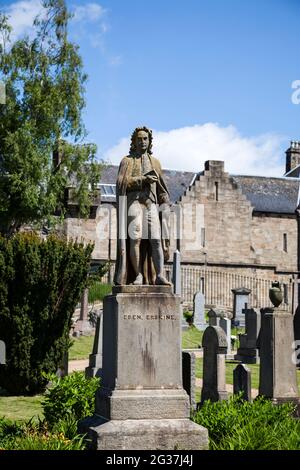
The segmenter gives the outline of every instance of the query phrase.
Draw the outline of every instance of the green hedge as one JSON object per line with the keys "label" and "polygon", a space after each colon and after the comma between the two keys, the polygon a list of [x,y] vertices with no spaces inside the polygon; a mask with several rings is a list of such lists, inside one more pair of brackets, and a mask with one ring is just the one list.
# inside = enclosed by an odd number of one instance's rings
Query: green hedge
{"label": "green hedge", "polygon": [[55,372],[68,346],[72,315],[86,285],[89,266],[93,245],[85,246],[76,242],[67,242],[52,236],[42,241],[37,235],[30,233],[21,233],[10,239],[0,238],[0,325],[1,339],[6,342],[7,364],[2,369],[0,376],[0,386],[15,395],[35,394],[44,390],[46,382],[43,372],[50,373]]}

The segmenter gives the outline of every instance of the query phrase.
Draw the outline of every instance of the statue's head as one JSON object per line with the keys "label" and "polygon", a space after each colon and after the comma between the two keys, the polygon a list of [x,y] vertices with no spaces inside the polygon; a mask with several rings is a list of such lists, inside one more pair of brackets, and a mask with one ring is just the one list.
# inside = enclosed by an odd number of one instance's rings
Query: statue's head
{"label": "statue's head", "polygon": [[[152,143],[153,139],[151,130],[144,126],[142,127],[137,127],[133,132],[131,136],[131,137],[130,155],[135,155],[139,153],[138,148],[141,143],[142,140],[146,140],[148,147],[147,152],[149,153],[147,154],[152,154]],[[147,140],[145,138],[147,134],[148,139]]]}

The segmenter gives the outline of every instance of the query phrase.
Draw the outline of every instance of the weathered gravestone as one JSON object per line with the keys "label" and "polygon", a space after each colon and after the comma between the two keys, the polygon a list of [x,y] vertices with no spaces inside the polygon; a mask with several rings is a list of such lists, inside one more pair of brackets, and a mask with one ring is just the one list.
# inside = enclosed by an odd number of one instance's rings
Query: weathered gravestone
{"label": "weathered gravestone", "polygon": [[60,363],[56,372],[57,377],[64,377],[68,375],[69,363],[69,351],[66,351],[63,355],[63,357]]}
{"label": "weathered gravestone", "polygon": [[103,336],[103,314],[101,310],[97,318],[96,324],[96,328],[92,354],[89,355],[89,366],[85,370],[85,375],[87,378],[94,377],[101,377],[102,369],[102,358]]}
{"label": "weathered gravestone", "polygon": [[6,346],[4,342],[5,341],[0,340],[0,366],[2,363],[2,365],[6,364]]}
{"label": "weathered gravestone", "polygon": [[124,449],[136,450],[141,449],[173,449],[177,447],[185,449],[206,449],[208,445],[208,435],[206,429],[190,421],[190,407],[189,398],[182,385],[182,374],[181,337],[179,297],[172,294],[172,286],[141,286],[125,285],[113,287],[113,294],[104,298],[103,321],[103,359],[101,387],[96,394],[96,408],[94,416],[85,420],[80,425],[81,430],[88,433],[92,448],[113,450]]}
{"label": "weathered gravestone", "polygon": [[196,410],[196,401],[195,397],[196,389],[195,391],[196,383],[196,374],[195,370],[196,366],[196,358],[194,353],[186,351],[182,351],[182,366],[183,388],[187,393],[190,399],[190,404],[192,409]]}
{"label": "weathered gravestone", "polygon": [[80,316],[78,320],[76,321],[74,329],[74,335],[79,332],[79,334],[83,335],[87,335],[91,334],[94,330],[93,326],[89,320],[88,315],[89,311],[88,302],[88,296],[89,290],[87,287],[83,292],[81,300]]}
{"label": "weathered gravestone", "polygon": [[194,311],[193,309],[194,314],[194,318],[193,322],[195,327],[200,331],[204,331],[207,326],[205,319],[205,300],[204,296],[201,292],[197,292],[194,296]]}
{"label": "weathered gravestone", "polygon": [[201,403],[209,399],[213,402],[227,399],[226,382],[225,375],[226,377],[225,358],[227,350],[227,343],[226,336],[222,328],[215,326],[208,326],[204,332],[202,341],[203,353],[203,384],[201,396]]}
{"label": "weathered gravestone", "polygon": [[208,313],[208,320],[209,326],[220,326],[220,319],[225,317],[225,314],[223,310],[216,308],[211,308]]}
{"label": "weathered gravestone", "polygon": [[226,357],[231,359],[233,358],[231,354],[231,320],[225,317],[221,317],[219,321],[219,325],[223,330],[226,336],[227,344],[227,352]]}
{"label": "weathered gravestone", "polygon": [[259,359],[258,355],[257,342],[261,325],[261,319],[260,310],[251,308],[253,309],[244,309],[245,319],[245,334],[239,334],[239,347],[237,353],[234,357],[235,360],[238,360],[244,363],[251,364],[257,363]]}
{"label": "weathered gravestone", "polygon": [[249,295],[251,292],[251,290],[244,287],[240,287],[242,288],[232,289],[232,291],[234,296],[233,303],[233,322],[234,326],[241,327],[245,327],[245,317],[243,313],[243,310],[249,307]]}
{"label": "weathered gravestone", "polygon": [[293,401],[298,402],[299,393],[298,392],[296,370],[296,366],[293,360],[293,354],[292,346],[294,341],[293,322],[293,316],[291,313],[274,308],[265,308],[261,310],[261,327],[257,344],[259,349],[260,361],[259,395],[266,396],[276,402]]}
{"label": "weathered gravestone", "polygon": [[241,364],[240,364],[234,369],[233,374],[233,393],[236,394],[242,393],[242,398],[247,401],[251,401],[251,371],[245,365]]}

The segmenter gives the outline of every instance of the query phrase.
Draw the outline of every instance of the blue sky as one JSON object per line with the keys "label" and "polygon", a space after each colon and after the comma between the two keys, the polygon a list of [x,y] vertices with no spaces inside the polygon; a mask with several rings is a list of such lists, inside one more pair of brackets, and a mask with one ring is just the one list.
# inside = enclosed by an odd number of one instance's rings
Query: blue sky
{"label": "blue sky", "polygon": [[[296,0],[96,0],[87,1],[68,0],[68,5],[76,15],[70,26],[70,37],[79,44],[89,80],[87,86],[87,107],[84,114],[90,140],[98,143],[99,155],[115,163],[127,152],[129,135],[137,125],[146,125],[154,129],[155,151],[165,167],[195,170],[202,170],[204,161],[210,158],[225,160],[226,170],[235,173],[282,175],[284,171],[284,152],[290,141],[300,139],[300,106],[292,103],[292,82],[300,80],[299,37],[300,2]],[[12,22],[19,36],[28,28],[31,18],[38,8],[39,0],[6,1],[0,0],[0,5],[12,14]]]}

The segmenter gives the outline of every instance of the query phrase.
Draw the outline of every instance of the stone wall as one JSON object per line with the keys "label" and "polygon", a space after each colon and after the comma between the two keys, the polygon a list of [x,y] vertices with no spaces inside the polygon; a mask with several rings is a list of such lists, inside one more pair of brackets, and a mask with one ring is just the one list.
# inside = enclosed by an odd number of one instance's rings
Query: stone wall
{"label": "stone wall", "polygon": [[109,260],[109,252],[113,261],[116,257],[116,208],[111,204],[103,204],[98,207],[95,219],[88,219],[68,218],[65,222],[65,228],[68,239],[74,239],[83,240],[86,242],[91,242],[95,245],[92,257],[97,260]]}
{"label": "stone wall", "polygon": [[[191,187],[181,199],[180,204],[182,208],[182,238],[180,242],[181,257],[183,262],[204,263],[231,265],[245,265],[259,268],[261,266],[273,267],[276,271],[293,272],[297,271],[297,221],[296,216],[274,215],[259,213],[253,213],[253,208],[250,203],[230,175],[224,171],[223,162],[207,162],[206,170],[198,178]],[[287,246],[285,252],[283,243],[284,233],[286,237]],[[203,228],[205,231],[203,243]],[[176,225],[174,219],[172,225]],[[173,243],[172,249],[176,248]]]}

